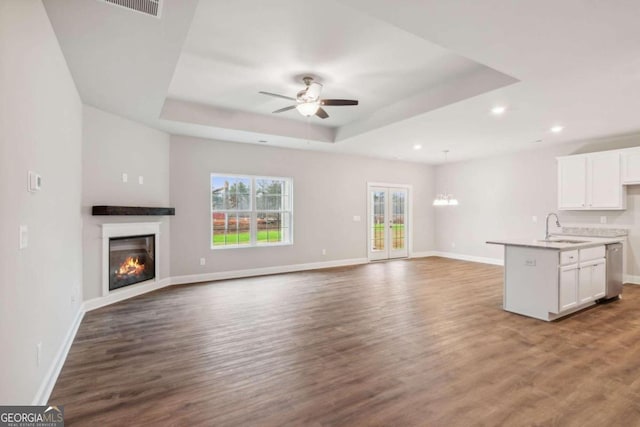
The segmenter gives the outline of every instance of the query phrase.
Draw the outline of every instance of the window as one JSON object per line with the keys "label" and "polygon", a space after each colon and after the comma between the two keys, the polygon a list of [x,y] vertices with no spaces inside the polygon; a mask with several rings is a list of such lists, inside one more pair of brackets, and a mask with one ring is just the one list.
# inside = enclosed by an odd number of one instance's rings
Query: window
{"label": "window", "polygon": [[292,205],[292,182],[291,178],[272,177],[246,176],[223,174],[211,174],[211,214],[212,224],[211,247],[215,249],[220,248],[293,244],[292,231],[293,216]]}

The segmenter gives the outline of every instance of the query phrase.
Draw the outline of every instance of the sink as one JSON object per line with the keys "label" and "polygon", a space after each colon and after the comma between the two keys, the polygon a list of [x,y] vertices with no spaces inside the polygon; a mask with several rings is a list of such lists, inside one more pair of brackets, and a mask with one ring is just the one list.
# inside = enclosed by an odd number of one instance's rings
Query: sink
{"label": "sink", "polygon": [[557,239],[556,239],[545,239],[541,240],[538,240],[538,242],[555,243],[575,244],[584,243],[589,243],[588,241],[578,240]]}

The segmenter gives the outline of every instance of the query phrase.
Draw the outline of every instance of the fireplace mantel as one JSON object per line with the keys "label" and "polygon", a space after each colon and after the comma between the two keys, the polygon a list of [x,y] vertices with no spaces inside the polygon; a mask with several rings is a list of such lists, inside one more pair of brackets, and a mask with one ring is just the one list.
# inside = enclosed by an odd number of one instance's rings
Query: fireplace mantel
{"label": "fireplace mantel", "polygon": [[171,216],[175,215],[175,208],[171,207],[145,207],[123,206],[99,205],[95,206],[92,206],[92,215],[95,216],[160,216],[167,215]]}

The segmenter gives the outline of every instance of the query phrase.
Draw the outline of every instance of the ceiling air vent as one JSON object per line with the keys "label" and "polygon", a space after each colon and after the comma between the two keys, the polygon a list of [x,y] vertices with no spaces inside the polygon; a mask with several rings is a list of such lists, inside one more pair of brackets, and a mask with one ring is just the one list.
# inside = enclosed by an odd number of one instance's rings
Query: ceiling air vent
{"label": "ceiling air vent", "polygon": [[97,0],[102,2],[118,6],[134,11],[138,12],[155,17],[160,18],[161,4],[160,5],[161,0]]}

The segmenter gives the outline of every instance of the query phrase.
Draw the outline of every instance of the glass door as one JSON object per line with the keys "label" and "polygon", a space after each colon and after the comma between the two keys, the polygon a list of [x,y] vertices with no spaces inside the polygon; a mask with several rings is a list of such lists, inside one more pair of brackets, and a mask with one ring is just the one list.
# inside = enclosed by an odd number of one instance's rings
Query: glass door
{"label": "glass door", "polygon": [[399,187],[389,187],[369,186],[369,218],[368,255],[370,260],[375,260],[408,257],[407,231],[408,223],[408,189]]}

